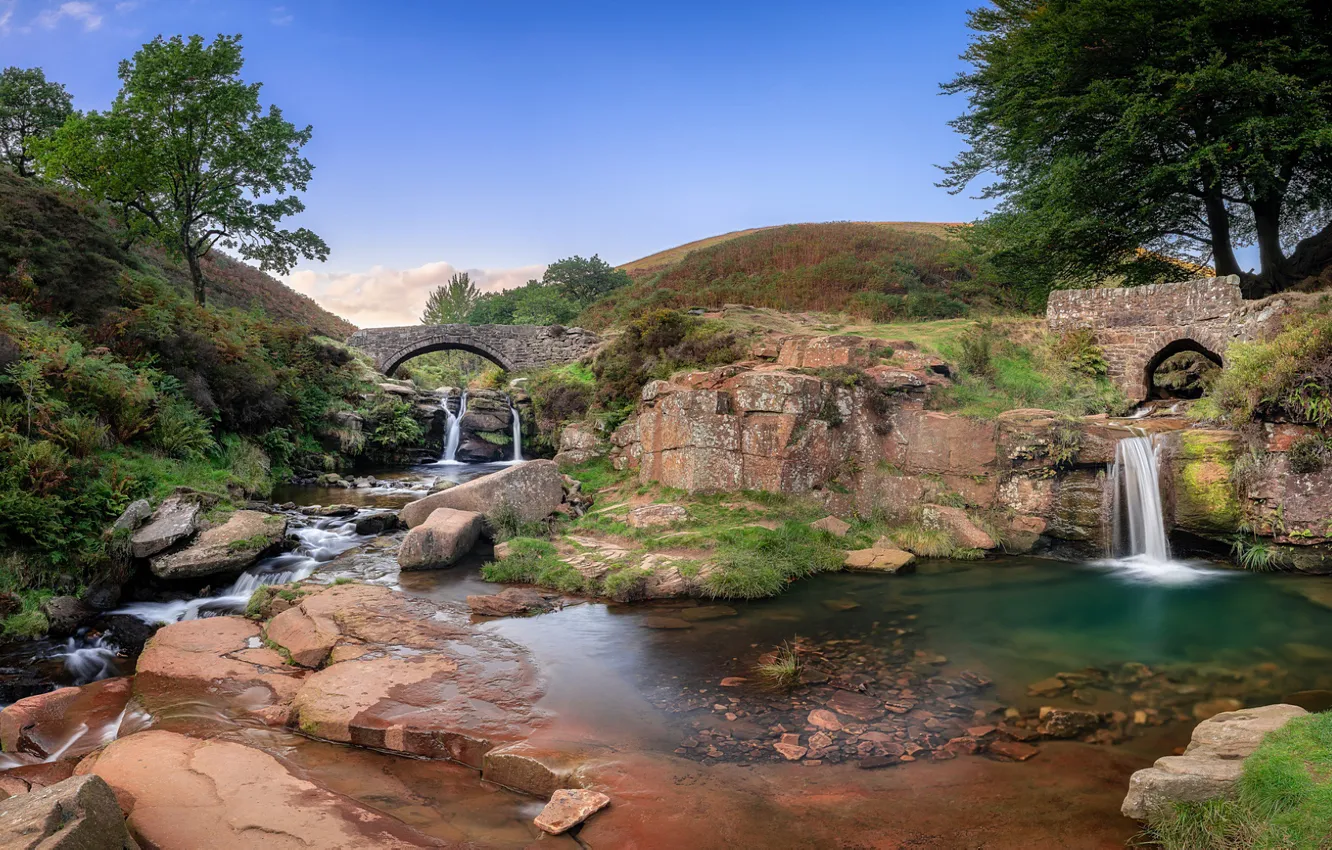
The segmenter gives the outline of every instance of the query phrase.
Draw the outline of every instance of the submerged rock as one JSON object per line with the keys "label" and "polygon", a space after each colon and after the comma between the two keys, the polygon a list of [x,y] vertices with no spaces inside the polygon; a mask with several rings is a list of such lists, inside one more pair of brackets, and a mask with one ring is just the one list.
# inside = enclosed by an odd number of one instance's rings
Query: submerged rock
{"label": "submerged rock", "polygon": [[439,507],[488,514],[506,504],[524,521],[540,520],[550,515],[561,503],[563,496],[562,476],[557,465],[551,460],[534,460],[512,466],[495,473],[478,478],[407,504],[400,513],[400,518],[410,529],[420,525]]}
{"label": "submerged rock", "polygon": [[496,594],[488,595],[470,595],[466,597],[466,603],[473,613],[480,616],[501,617],[553,610],[555,604],[554,598],[528,588],[507,588]]}
{"label": "submerged rock", "polygon": [[1229,797],[1242,772],[1244,759],[1255,751],[1267,733],[1282,727],[1293,718],[1308,714],[1304,709],[1291,705],[1277,704],[1218,714],[1200,723],[1194,730],[1191,741],[1183,755],[1162,757],[1151,767],[1135,772],[1130,779],[1129,790],[1121,809],[1124,816],[1144,821],[1152,812],[1179,802],[1196,803]]}
{"label": "submerged rock", "polygon": [[96,775],[75,776],[44,788],[13,796],[0,802],[0,846],[8,848],[28,848],[44,850],[138,850],[139,845],[131,838],[115,794],[105,781]]}
{"label": "submerged rock", "polygon": [[99,748],[103,742],[99,734],[79,735],[80,724],[85,732],[111,727],[117,724],[130,697],[131,680],[123,677],[103,680],[79,687],[69,687],[27,697],[12,704],[0,711],[0,749],[7,753],[23,753],[45,759],[59,752],[63,758],[75,758]]}
{"label": "submerged rock", "polygon": [[399,548],[396,559],[403,570],[419,570],[449,567],[471,551],[481,534],[484,524],[484,517],[479,513],[442,507],[434,510],[424,521],[409,532]]}
{"label": "submerged rock", "polygon": [[231,514],[225,523],[203,532],[187,549],[151,559],[151,569],[155,576],[170,580],[201,577],[216,574],[239,573],[251,565],[266,551],[282,542],[286,535],[287,521],[286,516],[249,510],[238,510]]}

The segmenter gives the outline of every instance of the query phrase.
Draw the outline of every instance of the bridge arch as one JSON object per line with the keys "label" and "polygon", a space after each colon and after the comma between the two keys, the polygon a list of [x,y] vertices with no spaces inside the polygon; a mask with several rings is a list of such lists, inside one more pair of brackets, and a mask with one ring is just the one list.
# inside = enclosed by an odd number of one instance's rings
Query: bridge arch
{"label": "bridge arch", "polygon": [[1145,393],[1148,398],[1161,396],[1155,382],[1156,371],[1172,356],[1186,352],[1194,352],[1202,355],[1218,367],[1225,366],[1224,356],[1209,348],[1207,344],[1191,337],[1182,337],[1166,343],[1153,355],[1147,359],[1142,371],[1142,379]]}
{"label": "bridge arch", "polygon": [[419,355],[442,350],[459,350],[471,352],[492,361],[509,372],[574,362],[591,353],[601,342],[596,334],[580,328],[565,328],[560,326],[447,324],[443,325],[364,329],[355,333],[347,340],[348,344],[371,354],[378,370],[389,376],[404,362]]}

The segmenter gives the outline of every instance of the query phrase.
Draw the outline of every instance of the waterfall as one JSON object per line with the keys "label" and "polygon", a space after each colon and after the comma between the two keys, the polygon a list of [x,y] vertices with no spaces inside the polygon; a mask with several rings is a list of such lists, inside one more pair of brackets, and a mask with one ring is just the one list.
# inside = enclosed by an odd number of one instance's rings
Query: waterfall
{"label": "waterfall", "polygon": [[442,403],[443,408],[446,414],[447,430],[443,455],[440,459],[440,463],[456,463],[456,454],[460,438],[460,424],[462,416],[466,412],[467,398],[467,391],[465,387],[461,392],[457,415],[451,412],[448,405],[449,397],[445,397]]}
{"label": "waterfall", "polygon": [[1117,555],[1160,563],[1169,562],[1170,553],[1164,525],[1158,466],[1158,451],[1151,438],[1140,435],[1119,441],[1111,474],[1113,501],[1113,546]]}
{"label": "waterfall", "polygon": [[518,411],[517,411],[510,397],[509,403],[512,420],[512,437],[514,445],[514,453],[513,462],[517,463],[523,461],[522,448],[522,438],[521,423]]}

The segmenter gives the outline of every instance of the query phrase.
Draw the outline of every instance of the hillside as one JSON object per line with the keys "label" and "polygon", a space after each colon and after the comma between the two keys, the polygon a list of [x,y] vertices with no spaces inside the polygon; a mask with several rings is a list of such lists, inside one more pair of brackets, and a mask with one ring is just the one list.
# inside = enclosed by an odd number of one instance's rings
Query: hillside
{"label": "hillside", "polygon": [[[12,289],[24,275],[42,282],[42,307],[52,312],[71,312],[84,321],[94,321],[96,313],[116,301],[122,271],[137,269],[157,273],[185,293],[189,292],[189,274],[183,263],[175,261],[159,249],[135,247],[127,250],[105,229],[101,211],[57,189],[44,187],[0,170],[0,289]],[[203,261],[211,304],[247,310],[256,303],[274,320],[291,322],[341,340],[357,328],[261,271],[219,253]]]}
{"label": "hillside", "polygon": [[951,236],[952,225],[910,222],[837,222],[785,225],[738,231],[678,246],[621,266],[634,280],[634,284],[591,306],[579,321],[600,328],[651,308],[718,308],[729,302],[794,311],[843,311],[879,322],[900,318],[945,318],[965,313],[968,305],[994,306],[1003,300],[1003,293],[983,281],[962,244]]}

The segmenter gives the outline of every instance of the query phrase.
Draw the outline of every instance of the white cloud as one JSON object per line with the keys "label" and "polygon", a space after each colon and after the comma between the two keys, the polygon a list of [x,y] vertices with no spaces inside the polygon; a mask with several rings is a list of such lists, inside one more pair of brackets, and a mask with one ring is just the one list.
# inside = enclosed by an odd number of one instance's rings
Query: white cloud
{"label": "white cloud", "polygon": [[294,22],[294,15],[288,11],[285,6],[276,6],[271,9],[271,23],[276,26],[284,26]]}
{"label": "white cloud", "polygon": [[418,323],[430,291],[446,282],[454,272],[467,271],[482,292],[494,292],[522,285],[528,280],[542,276],[546,266],[536,265],[506,269],[462,269],[443,261],[404,270],[376,266],[364,272],[327,272],[299,269],[283,279],[293,289],[311,297],[323,307],[361,327],[412,325]]}
{"label": "white cloud", "polygon": [[66,2],[54,9],[48,9],[39,14],[35,22],[38,26],[48,29],[54,29],[66,18],[81,23],[85,32],[90,32],[99,29],[103,20],[97,6],[92,3],[79,0],[75,2]]}
{"label": "white cloud", "polygon": [[114,7],[115,12],[119,14],[124,14],[134,10],[140,5],[139,0],[124,0],[121,2],[117,2]]}
{"label": "white cloud", "polygon": [[0,0],[0,35],[8,35],[11,30],[11,24],[17,4],[17,0]]}

